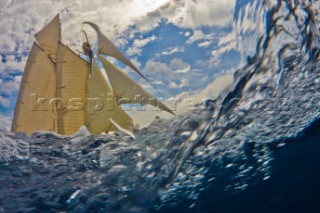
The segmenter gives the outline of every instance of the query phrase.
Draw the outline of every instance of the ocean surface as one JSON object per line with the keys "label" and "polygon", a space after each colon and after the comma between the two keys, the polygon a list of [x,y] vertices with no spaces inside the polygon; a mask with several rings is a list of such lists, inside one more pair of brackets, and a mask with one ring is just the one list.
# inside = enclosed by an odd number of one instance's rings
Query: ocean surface
{"label": "ocean surface", "polygon": [[319,115],[320,93],[320,2],[287,0],[271,1],[245,1],[237,1],[239,10],[235,11],[234,20],[234,32],[243,46],[243,56],[247,57],[247,62],[234,73],[235,81],[231,87],[214,100],[208,100],[195,111],[179,115],[170,120],[158,119],[148,126],[136,132],[136,139],[121,133],[110,135],[87,135],[85,131],[81,131],[72,137],[68,137],[49,132],[35,132],[30,139],[21,133],[11,133],[5,130],[0,130],[0,213],[9,212],[119,212],[137,213],[150,212],[158,213],[183,212],[209,213],[214,212],[320,212],[320,122]]}

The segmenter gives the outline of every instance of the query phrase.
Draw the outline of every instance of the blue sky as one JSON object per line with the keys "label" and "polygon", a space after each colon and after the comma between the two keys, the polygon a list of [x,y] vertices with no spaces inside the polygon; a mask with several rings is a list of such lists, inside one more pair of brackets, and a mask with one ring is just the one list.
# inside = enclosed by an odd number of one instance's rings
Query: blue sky
{"label": "blue sky", "polygon": [[[102,30],[119,48],[153,83],[167,98],[187,93],[193,94],[201,91],[218,76],[224,73],[231,72],[243,63],[241,48],[250,53],[254,51],[243,47],[238,42],[237,37],[240,33],[239,24],[235,22],[235,17],[249,26],[256,21],[245,6],[250,2],[238,3],[234,0],[221,1],[217,0],[161,0],[157,1],[139,0],[107,1],[94,0],[90,1],[80,1],[74,0],[66,2],[58,0],[44,0],[41,4],[36,0],[18,0],[0,2],[0,31],[1,35],[0,44],[0,126],[8,127],[10,124],[22,74],[33,39],[33,35],[47,24],[56,14],[60,12],[63,42],[75,50],[78,50],[83,39],[80,32],[83,28],[88,31],[90,42],[96,42],[95,32],[81,25],[83,21],[92,21],[99,25]],[[133,72],[120,63],[116,63],[137,81],[146,84]],[[246,33],[250,33],[255,27],[251,27]],[[239,12],[242,7],[247,14]],[[253,2],[250,7],[257,7]]]}

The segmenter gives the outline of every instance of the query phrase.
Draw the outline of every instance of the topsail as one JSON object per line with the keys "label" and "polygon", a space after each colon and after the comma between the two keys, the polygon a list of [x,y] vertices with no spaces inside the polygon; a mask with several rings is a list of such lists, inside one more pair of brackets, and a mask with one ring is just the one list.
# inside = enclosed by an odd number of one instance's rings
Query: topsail
{"label": "topsail", "polygon": [[111,41],[104,35],[102,33],[100,29],[95,23],[89,22],[84,22],[84,24],[87,24],[91,26],[96,32],[98,36],[98,49],[99,47],[98,53],[103,54],[114,57],[128,66],[132,69],[136,71],[140,76],[146,80],[147,80],[145,76],[125,57]]}
{"label": "topsail", "polygon": [[58,42],[61,41],[61,33],[60,22],[59,13],[47,26],[37,33],[36,32],[35,37],[38,43],[41,47],[48,55],[50,57],[54,59],[56,58],[57,51],[58,47]]}

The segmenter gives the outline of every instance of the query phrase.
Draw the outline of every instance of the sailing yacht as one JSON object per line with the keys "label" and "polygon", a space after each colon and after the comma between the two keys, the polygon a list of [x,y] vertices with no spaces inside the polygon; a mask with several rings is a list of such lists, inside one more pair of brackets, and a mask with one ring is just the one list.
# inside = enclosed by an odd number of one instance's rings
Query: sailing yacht
{"label": "sailing yacht", "polygon": [[[130,131],[134,125],[134,123],[130,116],[122,109],[121,104],[128,104],[137,103],[143,105],[149,104],[173,114],[173,111],[154,97],[140,85],[131,78],[123,71],[110,62],[105,56],[113,57],[128,66],[146,80],[146,78],[118,49],[100,30],[96,24],[91,22],[84,22],[96,31],[98,38],[98,50],[95,58],[86,35],[87,41],[83,43],[84,53],[90,60],[86,60],[67,46],[62,43],[61,35],[60,18],[58,14],[49,24],[36,34],[25,68],[21,83],[17,100],[14,111],[14,115],[11,130],[13,132],[24,132],[29,135],[38,130],[42,130],[53,131],[65,135],[70,135],[78,131],[81,126],[86,126],[89,131],[93,134],[103,133],[111,131],[116,131],[120,129]],[[102,72],[104,70],[109,78],[107,81]],[[100,61],[103,67],[103,70],[98,65],[96,60]]]}

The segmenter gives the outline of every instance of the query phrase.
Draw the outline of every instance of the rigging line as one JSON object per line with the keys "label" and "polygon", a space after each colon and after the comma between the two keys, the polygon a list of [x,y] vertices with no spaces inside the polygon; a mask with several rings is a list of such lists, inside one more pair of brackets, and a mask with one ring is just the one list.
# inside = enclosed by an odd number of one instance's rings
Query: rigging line
{"label": "rigging line", "polygon": [[[89,73],[91,76],[92,66],[93,57],[93,53],[88,37],[86,31],[82,29],[81,32],[83,32],[85,36],[87,47],[88,49],[87,50],[89,54],[88,57],[89,55]],[[84,48],[84,52],[86,55],[86,51]]]}
{"label": "rigging line", "polygon": [[157,89],[158,88],[154,86],[152,82],[146,79],[146,80],[158,94],[163,98],[165,98],[165,96]]}

